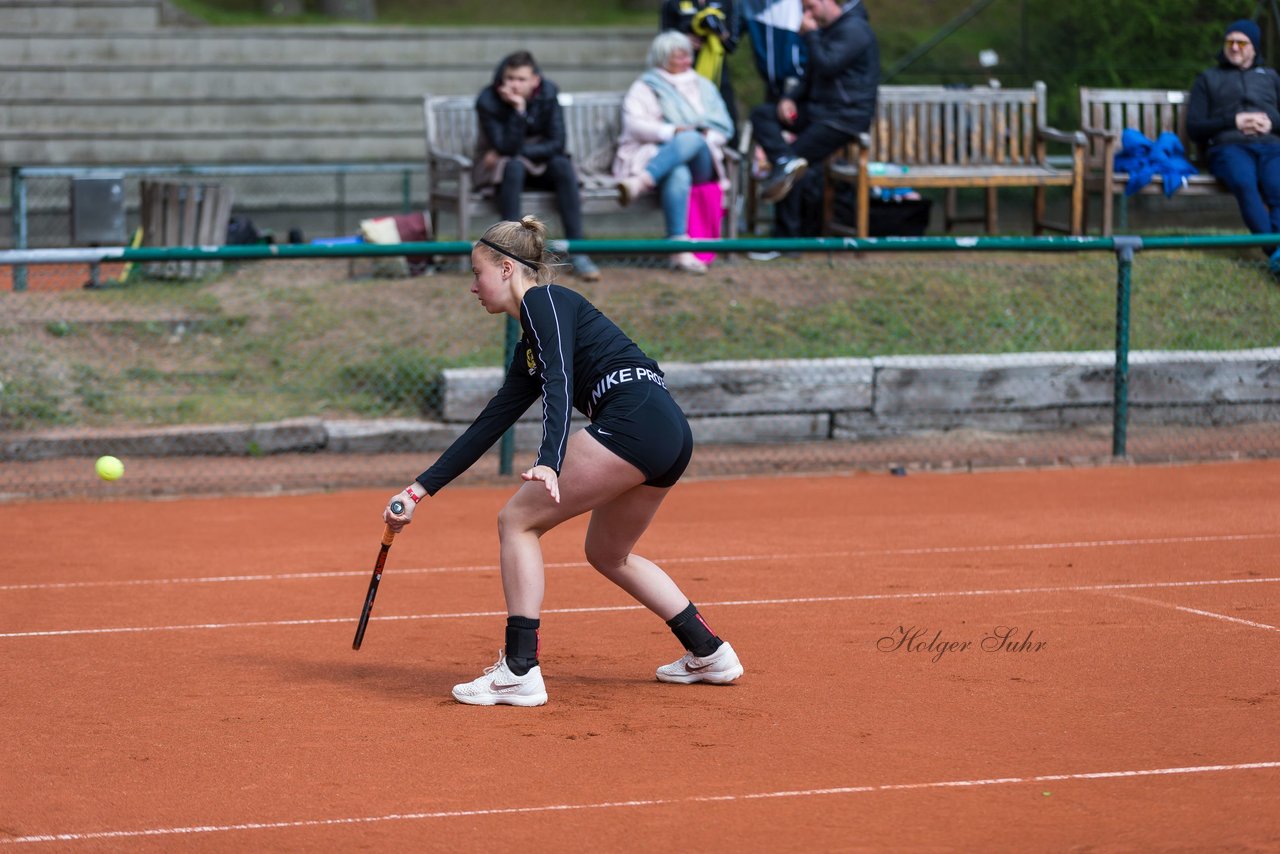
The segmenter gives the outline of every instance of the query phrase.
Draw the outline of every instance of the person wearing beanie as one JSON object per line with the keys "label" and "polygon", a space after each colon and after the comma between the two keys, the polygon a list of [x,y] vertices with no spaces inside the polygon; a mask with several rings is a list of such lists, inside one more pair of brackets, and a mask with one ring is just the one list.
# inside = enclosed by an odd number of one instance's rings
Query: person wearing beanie
{"label": "person wearing beanie", "polygon": [[[1280,233],[1280,74],[1261,62],[1261,30],[1255,22],[1244,18],[1227,25],[1216,65],[1199,74],[1192,87],[1187,112],[1188,135],[1197,143],[1210,172],[1228,187],[1236,198],[1246,226],[1255,234]],[[1280,278],[1280,246],[1265,247],[1272,274]]]}

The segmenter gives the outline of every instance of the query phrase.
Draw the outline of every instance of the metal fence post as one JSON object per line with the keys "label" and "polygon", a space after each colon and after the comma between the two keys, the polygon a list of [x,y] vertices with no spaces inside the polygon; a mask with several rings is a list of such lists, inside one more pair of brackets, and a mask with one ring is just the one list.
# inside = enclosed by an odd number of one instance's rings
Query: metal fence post
{"label": "metal fence post", "polygon": [[[28,249],[27,189],[21,167],[11,167],[11,203],[10,210],[14,249],[23,250]],[[12,277],[12,291],[25,291],[27,287],[27,265],[19,264],[13,266]]]}
{"label": "metal fence post", "polygon": [[[516,428],[514,424],[503,434],[500,444],[500,459],[499,474],[504,476],[512,474],[515,445],[515,434]],[[515,349],[520,337],[520,329],[519,322],[508,314],[505,329],[504,361],[503,365],[504,369],[509,367],[514,357]]]}
{"label": "metal fence post", "polygon": [[345,233],[346,213],[346,176],[345,172],[340,171],[335,174],[336,183],[335,183],[337,199],[337,203],[335,229],[335,235],[342,235]]}
{"label": "metal fence post", "polygon": [[1117,260],[1116,330],[1113,411],[1113,457],[1126,456],[1128,404],[1128,387],[1131,285],[1131,273],[1135,252],[1142,249],[1142,239],[1138,237],[1115,237],[1114,244]]}

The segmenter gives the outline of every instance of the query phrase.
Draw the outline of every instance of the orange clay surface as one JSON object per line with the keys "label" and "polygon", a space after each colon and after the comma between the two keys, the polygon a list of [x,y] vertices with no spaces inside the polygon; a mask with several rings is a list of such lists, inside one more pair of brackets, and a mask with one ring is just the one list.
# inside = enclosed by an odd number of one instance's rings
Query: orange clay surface
{"label": "orange clay surface", "polygon": [[396,851],[1275,850],[1280,848],[1280,462],[1191,466],[691,481],[675,489],[638,550],[660,561],[741,655],[747,673],[732,687],[664,685],[652,670],[681,653],[666,627],[581,562],[582,519],[545,538],[548,573],[541,656],[551,702],[537,709],[465,707],[449,698],[451,684],[477,676],[496,656],[504,623],[493,518],[510,490],[466,487],[442,491],[394,543],[362,651],[350,647],[382,529],[380,491],[254,498],[0,504],[0,685],[0,851]]}

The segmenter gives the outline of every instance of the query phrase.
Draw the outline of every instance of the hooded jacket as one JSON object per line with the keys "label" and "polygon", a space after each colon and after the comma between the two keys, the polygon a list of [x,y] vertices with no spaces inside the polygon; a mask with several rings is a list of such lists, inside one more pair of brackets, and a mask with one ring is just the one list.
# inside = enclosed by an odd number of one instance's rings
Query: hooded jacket
{"label": "hooded jacket", "polygon": [[803,76],[799,81],[789,83],[783,96],[805,104],[811,120],[850,134],[867,131],[874,117],[880,66],[878,44],[861,0],[849,0],[839,18],[825,27],[820,27],[804,36],[807,54]]}
{"label": "hooded jacket", "polygon": [[558,100],[558,88],[554,82],[542,76],[538,67],[533,68],[542,82],[527,101],[525,113],[519,113],[496,92],[502,81],[502,63],[495,70],[492,84],[480,92],[475,103],[479,129],[474,160],[473,181],[478,188],[501,183],[503,171],[508,160],[516,156],[524,161],[530,174],[541,174],[552,157],[565,154],[566,139],[563,112]]}
{"label": "hooded jacket", "polygon": [[[1280,74],[1256,60],[1252,68],[1242,69],[1230,63],[1223,52],[1219,52],[1217,66],[1203,71],[1195,80],[1189,98],[1187,114],[1187,133],[1204,150],[1215,145],[1234,144],[1280,144]],[[1241,112],[1266,112],[1273,125],[1271,133],[1263,135],[1247,135],[1237,129],[1235,116]]]}

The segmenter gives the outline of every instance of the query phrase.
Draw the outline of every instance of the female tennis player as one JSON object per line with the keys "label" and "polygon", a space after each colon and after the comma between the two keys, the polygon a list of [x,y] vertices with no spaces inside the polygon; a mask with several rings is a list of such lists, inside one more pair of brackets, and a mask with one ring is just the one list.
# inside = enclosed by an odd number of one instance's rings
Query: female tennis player
{"label": "female tennis player", "polygon": [[[520,475],[524,482],[499,513],[500,566],[508,615],[504,650],[480,678],[454,686],[453,697],[466,704],[536,706],[548,701],[539,661],[539,631],[545,579],[540,537],[567,519],[591,512],[584,550],[596,570],[666,621],[687,652],[677,661],[657,668],[656,677],[663,682],[728,684],[744,673],[734,649],[713,633],[694,606],[662,568],[631,551],[691,459],[692,437],[686,418],[669,393],[657,364],[582,295],[551,283],[543,223],[528,215],[521,222],[503,221],[489,228],[472,250],[473,292],[489,314],[509,314],[519,320],[523,333],[502,387],[465,432],[415,482],[389,500],[383,519],[397,531],[410,522],[419,500],[438,491],[476,462],[537,398],[541,397],[543,434],[535,464]],[[585,428],[569,432],[573,407],[591,420]],[[398,499],[405,505],[401,516],[391,512],[390,501]]]}

